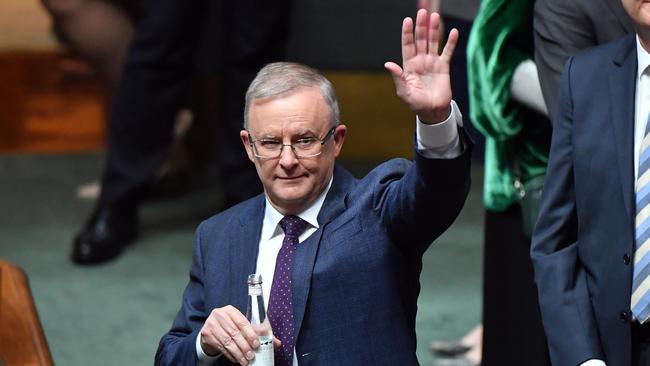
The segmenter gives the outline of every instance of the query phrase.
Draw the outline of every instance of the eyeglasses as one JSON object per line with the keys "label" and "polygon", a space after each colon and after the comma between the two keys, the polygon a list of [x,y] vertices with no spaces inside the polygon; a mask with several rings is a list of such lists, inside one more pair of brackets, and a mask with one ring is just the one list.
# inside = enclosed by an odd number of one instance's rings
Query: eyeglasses
{"label": "eyeglasses", "polygon": [[332,137],[336,127],[332,127],[323,138],[310,137],[308,138],[301,138],[290,144],[284,144],[280,141],[272,139],[263,139],[253,140],[249,132],[248,131],[249,143],[253,150],[255,157],[265,159],[271,159],[278,158],[281,154],[283,147],[290,146],[297,157],[304,158],[319,156],[322,152],[322,148],[329,138]]}

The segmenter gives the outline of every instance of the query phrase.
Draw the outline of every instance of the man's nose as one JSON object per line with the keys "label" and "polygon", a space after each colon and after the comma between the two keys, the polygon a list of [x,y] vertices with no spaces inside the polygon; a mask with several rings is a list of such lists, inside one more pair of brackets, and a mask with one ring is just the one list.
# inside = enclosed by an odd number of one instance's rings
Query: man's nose
{"label": "man's nose", "polygon": [[291,145],[286,144],[282,146],[282,149],[280,155],[280,165],[285,168],[289,168],[295,166],[298,162],[297,155],[296,157],[295,152],[293,149]]}

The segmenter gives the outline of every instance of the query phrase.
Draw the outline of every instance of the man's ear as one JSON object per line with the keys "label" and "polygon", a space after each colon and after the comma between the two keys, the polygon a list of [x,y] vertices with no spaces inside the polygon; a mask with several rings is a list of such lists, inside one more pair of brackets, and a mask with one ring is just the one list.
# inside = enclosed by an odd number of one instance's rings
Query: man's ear
{"label": "man's ear", "polygon": [[255,161],[255,157],[250,145],[248,131],[244,130],[240,130],[240,138],[243,144],[247,154],[250,161],[254,163]]}
{"label": "man's ear", "polygon": [[335,157],[338,157],[342,149],[346,134],[347,130],[346,126],[342,124],[341,124],[336,127],[333,137],[335,144]]}

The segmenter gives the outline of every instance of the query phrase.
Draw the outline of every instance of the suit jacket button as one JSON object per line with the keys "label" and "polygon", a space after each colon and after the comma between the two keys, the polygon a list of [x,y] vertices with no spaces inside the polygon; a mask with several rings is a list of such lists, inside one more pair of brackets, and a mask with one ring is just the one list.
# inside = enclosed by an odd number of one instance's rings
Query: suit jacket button
{"label": "suit jacket button", "polygon": [[629,265],[631,260],[630,256],[626,253],[623,256],[623,261],[625,265]]}
{"label": "suit jacket button", "polygon": [[630,315],[628,311],[621,311],[619,315],[621,322],[626,323],[628,323],[630,320]]}

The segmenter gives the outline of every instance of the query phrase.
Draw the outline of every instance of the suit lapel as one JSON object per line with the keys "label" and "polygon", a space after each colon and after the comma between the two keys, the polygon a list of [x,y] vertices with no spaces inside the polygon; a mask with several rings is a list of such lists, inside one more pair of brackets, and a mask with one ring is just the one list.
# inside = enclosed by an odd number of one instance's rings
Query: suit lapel
{"label": "suit lapel", "polygon": [[229,228],[232,232],[230,236],[239,245],[230,245],[230,257],[232,260],[230,264],[232,280],[231,291],[231,299],[233,299],[233,305],[245,314],[248,299],[246,282],[249,275],[255,273],[263,218],[265,202],[263,195],[256,197],[254,202],[246,208],[236,223]]}
{"label": "suit lapel", "polygon": [[634,208],[634,153],[635,95],[637,68],[636,43],[634,36],[628,36],[629,42],[614,59],[609,78],[609,86],[611,109],[610,119],[613,123],[618,163],[619,175],[621,180],[624,203],[630,220],[635,216],[633,212]]}
{"label": "suit lapel", "polygon": [[347,194],[351,189],[356,179],[348,172],[337,165],[335,168],[333,182],[321,209],[318,216],[319,229],[306,240],[298,245],[294,262],[294,266],[292,276],[292,295],[294,318],[294,339],[298,338],[304,317],[310,289],[311,285],[311,279],[319,245],[321,241],[323,232],[326,226],[346,209],[346,200]]}

